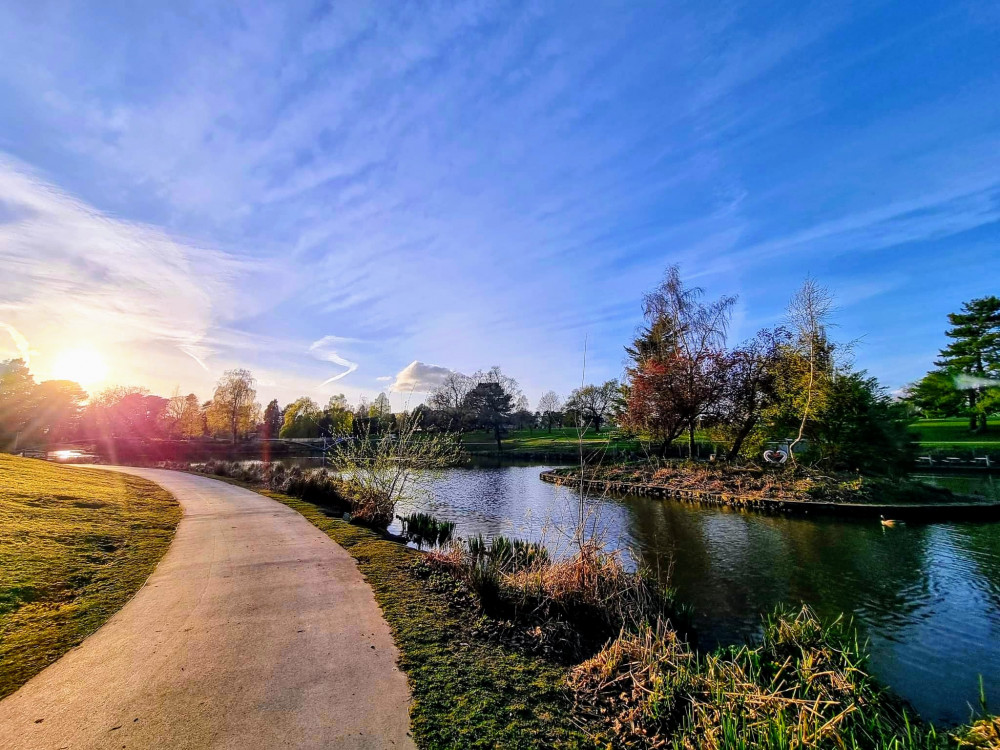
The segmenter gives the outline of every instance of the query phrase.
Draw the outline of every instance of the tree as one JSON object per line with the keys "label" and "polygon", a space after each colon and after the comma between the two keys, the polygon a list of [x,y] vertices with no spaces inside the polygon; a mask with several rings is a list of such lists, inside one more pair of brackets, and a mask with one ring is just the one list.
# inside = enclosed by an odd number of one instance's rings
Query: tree
{"label": "tree", "polygon": [[553,422],[562,410],[562,404],[560,398],[555,392],[550,390],[540,398],[537,409],[540,417],[546,420],[548,426],[548,430],[551,434]]}
{"label": "tree", "polygon": [[752,339],[729,353],[723,398],[719,402],[714,418],[731,439],[727,458],[731,461],[736,459],[748,438],[778,399],[778,366],[790,339],[788,332],[782,328],[774,330],[762,330]]}
{"label": "tree", "polygon": [[915,452],[915,444],[908,430],[909,421],[904,405],[892,401],[874,377],[868,377],[864,371],[839,373],[832,381],[825,409],[815,425],[809,452],[820,463],[832,469],[884,473],[905,473],[911,466]]}
{"label": "tree", "polygon": [[318,405],[311,398],[304,396],[297,399],[284,408],[284,422],[279,434],[281,438],[315,438],[320,436],[320,421],[323,415]]}
{"label": "tree", "polygon": [[150,394],[146,388],[131,386],[116,386],[105,389],[91,400],[84,411],[84,431],[96,437],[107,438],[125,437],[148,439],[160,437],[163,432],[163,417],[169,403],[168,399]]}
{"label": "tree", "polygon": [[652,442],[660,444],[660,455],[665,455],[671,443],[681,435],[687,425],[688,403],[683,394],[687,379],[686,374],[687,369],[680,357],[675,354],[667,357],[648,357],[629,370],[630,381],[623,420],[626,427],[636,432],[646,434]]}
{"label": "tree", "polygon": [[613,408],[619,393],[620,386],[617,380],[610,380],[599,386],[587,385],[577,389],[572,392],[566,402],[566,409],[576,412],[583,425],[594,425],[595,431],[600,432],[602,423]]}
{"label": "tree", "polygon": [[927,373],[923,378],[907,387],[904,398],[909,403],[924,417],[953,417],[967,414],[968,395],[956,387],[954,375],[944,370],[936,370]]}
{"label": "tree", "polygon": [[35,433],[44,436],[47,442],[58,442],[72,439],[76,436],[82,421],[83,405],[87,398],[87,393],[76,382],[64,380],[50,380],[39,383],[32,396],[33,420]]}
{"label": "tree", "polygon": [[964,390],[969,410],[970,430],[987,429],[987,414],[976,406],[988,385],[986,379],[1000,376],[1000,298],[991,296],[972,300],[963,304],[960,312],[947,315],[952,326],[945,334],[953,341],[940,352],[940,359],[934,364],[955,373],[962,373],[970,377]]}
{"label": "tree", "polygon": [[369,417],[383,418],[391,413],[391,405],[388,397],[384,392],[377,395],[369,410]]}
{"label": "tree", "polygon": [[[635,364],[628,372],[630,380],[641,379],[643,392],[640,398],[628,398],[627,402],[640,411],[624,418],[632,425],[655,423],[660,435],[668,424],[672,433],[676,419],[661,412],[668,407],[679,410],[678,416],[688,431],[690,455],[694,453],[695,429],[698,419],[711,410],[724,391],[726,335],[735,297],[724,296],[708,304],[703,303],[704,290],[698,287],[685,288],[676,265],[669,266],[660,285],[644,297],[644,314],[647,324],[639,333],[632,346],[625,349]],[[667,388],[669,392],[658,396],[647,391],[654,386]],[[657,366],[644,368],[648,362],[659,362]],[[654,408],[653,413],[643,412],[647,408]]]}
{"label": "tree", "polygon": [[6,440],[16,449],[18,445],[20,434],[27,429],[31,417],[32,397],[35,387],[35,382],[25,362],[19,358],[0,362],[0,433],[7,436]]}
{"label": "tree", "polygon": [[369,418],[369,412],[371,405],[367,397],[363,395],[359,397],[359,401],[354,411],[355,420],[354,421],[356,425],[362,420]]}
{"label": "tree", "polygon": [[351,432],[354,416],[348,405],[346,397],[341,393],[330,397],[327,406],[324,410],[320,423],[325,435],[347,434]]}
{"label": "tree", "polygon": [[263,414],[262,429],[262,437],[265,439],[273,439],[278,437],[282,428],[284,419],[282,411],[276,399],[272,399],[266,407]]}
{"label": "tree", "polygon": [[516,404],[520,399],[522,395],[518,382],[513,378],[506,375],[502,372],[499,366],[494,365],[489,370],[483,371],[477,371],[471,378],[474,384],[490,383],[494,383],[500,386],[501,390],[510,397],[512,404]]}
{"label": "tree", "polygon": [[493,431],[499,453],[502,450],[502,434],[507,421],[511,413],[513,400],[511,394],[505,391],[501,384],[495,381],[479,382],[469,393],[462,405],[473,417],[478,425]]}
{"label": "tree", "polygon": [[249,433],[257,423],[261,408],[256,401],[256,382],[251,373],[245,369],[226,370],[217,384],[209,411],[209,424],[214,430],[223,431],[230,435],[233,443],[237,442],[238,438]]}
{"label": "tree", "polygon": [[205,436],[207,427],[206,422],[206,415],[200,404],[197,396],[193,393],[189,393],[184,399],[184,405],[180,423],[180,433],[183,438],[199,438]]}
{"label": "tree", "polygon": [[833,308],[833,299],[828,290],[817,284],[812,278],[807,278],[797,293],[793,296],[788,309],[788,317],[794,333],[793,350],[787,361],[793,368],[788,371],[792,397],[800,417],[796,436],[789,446],[789,458],[795,463],[795,448],[804,439],[808,425],[822,409],[834,373],[833,347],[827,336],[827,328]]}
{"label": "tree", "polygon": [[427,402],[432,408],[440,410],[460,410],[466,397],[475,385],[472,378],[457,372],[450,372],[444,379],[440,385],[429,394]]}
{"label": "tree", "polygon": [[185,398],[179,395],[179,389],[175,389],[174,393],[169,399],[163,414],[164,432],[171,437],[177,437],[180,433],[180,425],[184,410],[185,402]]}

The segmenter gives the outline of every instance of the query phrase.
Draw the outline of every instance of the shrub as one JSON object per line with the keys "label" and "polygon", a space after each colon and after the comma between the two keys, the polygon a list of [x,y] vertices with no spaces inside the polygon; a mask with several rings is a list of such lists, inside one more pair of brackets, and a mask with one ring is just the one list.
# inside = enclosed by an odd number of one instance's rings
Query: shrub
{"label": "shrub", "polygon": [[192,467],[201,472],[234,479],[250,484],[263,486],[271,490],[284,493],[332,509],[344,511],[351,510],[352,506],[347,497],[343,481],[337,476],[323,469],[304,470],[297,466],[287,467],[279,463],[266,463],[257,461],[239,462],[212,460]]}
{"label": "shrub", "polygon": [[336,446],[331,455],[337,466],[349,477],[346,481],[347,491],[352,507],[352,517],[374,528],[386,529],[395,517],[395,509],[398,501],[413,494],[419,471],[455,465],[462,455],[459,446],[451,436],[418,432],[419,414],[400,420],[397,432],[371,433],[367,427],[353,439],[343,441]]}

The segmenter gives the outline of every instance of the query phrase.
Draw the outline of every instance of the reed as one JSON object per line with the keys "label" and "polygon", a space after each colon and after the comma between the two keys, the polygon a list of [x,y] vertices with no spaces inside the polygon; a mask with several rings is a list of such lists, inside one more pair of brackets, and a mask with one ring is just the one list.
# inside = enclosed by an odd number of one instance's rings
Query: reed
{"label": "reed", "polygon": [[416,545],[419,550],[426,544],[432,547],[440,547],[450,541],[455,529],[455,522],[442,521],[427,513],[419,512],[409,514],[405,516],[396,516],[401,523],[403,536]]}
{"label": "reed", "polygon": [[764,750],[816,749],[929,750],[954,741],[909,715],[904,704],[885,690],[866,671],[866,657],[851,628],[840,619],[823,624],[807,606],[796,613],[780,612],[766,619],[761,645],[722,650],[699,658],[664,620],[641,625],[635,632],[622,631],[621,636],[572,672],[570,680],[582,708],[606,717],[612,731],[614,747],[690,749],[757,748]]}

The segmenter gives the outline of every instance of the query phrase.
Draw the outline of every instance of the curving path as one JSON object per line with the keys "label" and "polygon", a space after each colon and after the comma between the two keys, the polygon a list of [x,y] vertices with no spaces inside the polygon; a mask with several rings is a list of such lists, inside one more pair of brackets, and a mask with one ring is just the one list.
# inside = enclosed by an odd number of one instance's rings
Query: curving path
{"label": "curving path", "polygon": [[164,470],[119,468],[159,483],[176,497],[185,511],[170,548],[142,590],[95,634],[0,703],[0,748],[42,750],[90,748],[410,748],[407,681],[396,665],[397,651],[377,604],[349,554],[293,510],[259,494],[212,479]]}

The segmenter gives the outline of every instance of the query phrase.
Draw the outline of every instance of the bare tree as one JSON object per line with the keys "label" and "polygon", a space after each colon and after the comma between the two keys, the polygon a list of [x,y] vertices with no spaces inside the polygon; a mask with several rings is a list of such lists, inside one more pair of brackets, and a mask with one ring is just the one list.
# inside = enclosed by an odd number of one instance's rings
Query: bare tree
{"label": "bare tree", "polygon": [[504,394],[510,397],[512,404],[516,404],[522,396],[521,390],[517,380],[504,374],[501,370],[499,366],[495,365],[488,370],[484,371],[478,371],[471,376],[473,387],[480,384],[487,383],[494,383],[499,385]]}
{"label": "bare tree", "polygon": [[439,386],[429,394],[427,402],[432,408],[442,410],[457,410],[461,408],[467,395],[476,384],[473,380],[464,374],[457,372],[452,372],[447,375]]}
{"label": "bare tree", "polygon": [[359,397],[359,401],[354,412],[356,420],[363,420],[368,418],[371,405],[370,400],[365,396],[363,395]]}
{"label": "bare tree", "polygon": [[538,404],[537,411],[542,418],[546,419],[548,426],[548,431],[551,432],[555,415],[562,411],[562,404],[560,398],[555,392],[550,390],[541,397]]}
{"label": "bare tree", "polygon": [[826,385],[829,381],[833,366],[830,347],[827,335],[827,329],[834,306],[833,298],[829,291],[808,276],[790,302],[787,315],[795,337],[794,345],[807,366],[804,381],[801,387],[801,401],[799,429],[796,438],[789,446],[789,456],[794,463],[794,449],[803,439],[808,424],[821,406]]}

